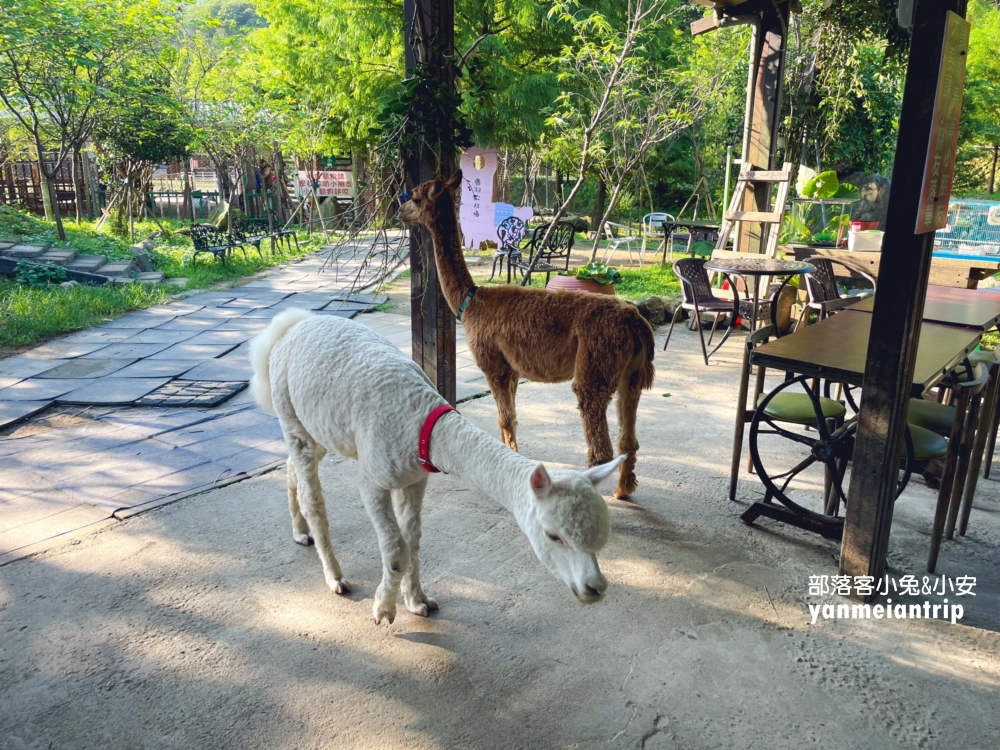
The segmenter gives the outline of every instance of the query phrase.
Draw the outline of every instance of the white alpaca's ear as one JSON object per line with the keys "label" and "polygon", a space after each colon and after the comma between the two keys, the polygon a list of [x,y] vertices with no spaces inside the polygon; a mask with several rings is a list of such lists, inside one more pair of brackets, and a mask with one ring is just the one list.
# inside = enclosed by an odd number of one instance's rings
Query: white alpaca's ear
{"label": "white alpaca's ear", "polygon": [[549,494],[552,485],[551,480],[543,464],[539,463],[531,474],[530,481],[531,488],[538,499],[542,500],[546,499]]}
{"label": "white alpaca's ear", "polygon": [[611,461],[604,464],[598,465],[584,471],[583,474],[595,487],[603,480],[614,472],[626,459],[627,455],[621,455]]}

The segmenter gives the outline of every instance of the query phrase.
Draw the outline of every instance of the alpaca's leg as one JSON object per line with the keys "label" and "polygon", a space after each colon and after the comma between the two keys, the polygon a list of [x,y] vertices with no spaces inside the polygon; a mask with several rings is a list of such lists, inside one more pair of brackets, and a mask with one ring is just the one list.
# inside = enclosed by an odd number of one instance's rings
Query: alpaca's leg
{"label": "alpaca's leg", "polygon": [[374,596],[373,613],[376,624],[380,624],[384,618],[390,625],[394,620],[396,613],[396,601],[402,579],[408,568],[410,561],[409,545],[402,535],[395,515],[390,492],[386,490],[362,486],[361,491],[362,499],[375,528],[379,544],[383,565],[383,576]]}
{"label": "alpaca's leg", "polygon": [[498,425],[500,429],[502,441],[514,451],[518,450],[516,435],[517,422],[516,411],[516,393],[520,374],[512,371],[508,371],[501,382],[497,383],[496,387],[490,382],[490,389],[494,394],[498,409]]}
{"label": "alpaca's leg", "polygon": [[617,412],[619,427],[618,454],[628,456],[620,468],[619,481],[614,497],[621,499],[629,497],[634,491],[637,485],[637,480],[634,471],[639,444],[635,432],[638,405],[641,392],[639,385],[639,366],[641,362],[637,360],[635,369],[627,370],[620,382],[618,391]]}
{"label": "alpaca's leg", "polygon": [[286,467],[289,509],[292,521],[293,535],[293,540],[300,545],[309,546],[315,541],[309,535],[309,530],[307,522],[300,510],[297,493],[297,475],[293,463],[289,460]]}
{"label": "alpaca's leg", "polygon": [[572,388],[578,399],[578,404],[582,418],[585,438],[588,446],[587,465],[592,466],[610,461],[614,457],[609,432],[606,414],[613,392],[608,386],[592,384],[575,379]]}
{"label": "alpaca's leg", "polygon": [[300,510],[307,523],[310,534],[315,542],[317,551],[322,563],[327,584],[336,593],[341,594],[350,593],[351,586],[344,580],[340,566],[333,552],[326,509],[318,474],[318,463],[326,451],[308,436],[301,437],[294,434],[286,433],[286,441],[289,447],[289,461],[297,478],[297,499]]}
{"label": "alpaca's leg", "polygon": [[391,494],[396,515],[403,536],[409,547],[409,566],[402,579],[401,590],[406,607],[411,612],[420,616],[427,616],[429,611],[438,609],[437,601],[425,594],[420,583],[420,568],[419,555],[421,535],[421,513],[423,498],[426,489],[427,477],[405,488],[393,490]]}
{"label": "alpaca's leg", "polygon": [[516,438],[516,428],[517,424],[515,403],[517,386],[520,374],[512,369],[499,351],[490,349],[474,349],[472,353],[479,367],[483,372],[498,409],[498,424],[503,442],[514,451],[518,450]]}

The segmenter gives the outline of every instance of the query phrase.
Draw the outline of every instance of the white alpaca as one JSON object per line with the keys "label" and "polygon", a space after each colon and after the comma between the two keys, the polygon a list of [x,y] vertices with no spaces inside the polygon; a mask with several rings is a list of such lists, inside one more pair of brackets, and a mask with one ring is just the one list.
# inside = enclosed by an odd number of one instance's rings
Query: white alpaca
{"label": "white alpaca", "polygon": [[[336,317],[316,316],[301,310],[283,311],[250,345],[254,373],[250,387],[260,405],[277,413],[289,451],[288,493],[294,540],[303,546],[315,542],[328,585],[339,595],[351,591],[332,550],[325,504],[318,476],[318,463],[329,449],[358,461],[361,497],[377,532],[383,565],[383,576],[374,598],[373,612],[376,623],[394,620],[400,586],[407,609],[423,617],[438,604],[422,591],[419,574],[420,515],[428,474],[419,461],[418,440],[426,416],[445,402],[422,371],[387,340],[359,324]],[[594,485],[617,469],[624,457],[582,472],[546,468],[519,455],[454,412],[448,412],[435,425],[430,444],[430,461],[442,471],[460,476],[511,511],[539,559],[585,603],[600,601],[608,586],[595,557],[610,535],[610,513]]]}

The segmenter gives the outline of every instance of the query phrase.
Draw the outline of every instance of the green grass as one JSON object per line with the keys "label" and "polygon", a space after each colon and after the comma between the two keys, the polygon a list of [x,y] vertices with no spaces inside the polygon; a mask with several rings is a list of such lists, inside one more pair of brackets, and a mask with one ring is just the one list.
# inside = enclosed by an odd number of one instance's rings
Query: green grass
{"label": "green grass", "polygon": [[164,286],[139,284],[94,287],[79,285],[67,289],[54,285],[37,288],[22,287],[13,282],[0,280],[0,347],[23,346],[92,325],[99,324],[131,310],[148,307],[166,301],[168,293]]}
{"label": "green grass", "polygon": [[151,255],[158,270],[163,271],[167,278],[187,278],[188,282],[184,289],[204,289],[220,282],[234,283],[241,278],[314,252],[327,243],[321,235],[314,235],[309,238],[300,238],[297,250],[293,241],[291,251],[284,244],[279,252],[271,253],[269,241],[261,242],[262,257],[250,246],[245,254],[240,250],[231,251],[228,255],[225,266],[211,255],[201,253],[194,263],[192,256],[193,248],[188,238],[181,235],[172,235],[170,244],[157,246]]}
{"label": "green grass", "polygon": [[[105,255],[110,261],[131,258],[130,243],[125,239],[112,235],[109,223],[96,230],[93,222],[85,221],[78,225],[73,218],[64,217],[63,224],[68,239],[64,242],[58,240],[54,223],[5,206],[0,206],[0,237],[19,237],[24,244],[50,245],[56,247],[72,247],[82,255]],[[135,223],[137,241],[159,229],[155,223],[147,221]],[[169,230],[181,226],[179,221],[162,221]],[[185,237],[184,242],[190,243]]]}
{"label": "green grass", "polygon": [[[672,297],[680,294],[680,284],[670,265],[654,264],[640,268],[618,268],[623,280],[615,286],[617,296],[630,301],[636,301],[651,296]],[[545,273],[534,273],[529,286],[535,288],[545,288]],[[499,274],[493,282],[478,282],[484,285],[502,285],[506,283],[506,276],[501,279]],[[571,267],[571,273],[576,272]]]}
{"label": "green grass", "polygon": [[680,283],[673,271],[671,266],[658,263],[640,268],[619,268],[622,279],[616,286],[616,294],[632,302],[649,296],[672,297],[680,294]]}
{"label": "green grass", "polygon": [[[53,286],[30,289],[0,278],[0,347],[20,346],[37,343],[53,336],[104,322],[131,310],[148,307],[168,300],[170,287],[140,284],[111,287],[77,286],[69,289]],[[230,253],[225,266],[211,255],[203,254],[192,264],[193,247],[188,236],[176,232],[184,223],[174,220],[161,220],[162,226],[172,233],[157,238],[151,256],[156,266],[168,278],[188,278],[186,289],[197,290],[223,283],[234,285],[242,278],[314,252],[327,243],[323,236],[300,237],[298,247],[271,254],[268,241],[262,243],[263,259],[250,247],[245,255],[239,250]],[[67,241],[58,242],[54,223],[5,206],[0,206],[0,237],[14,237],[25,243],[75,248],[79,254],[106,256],[110,260],[131,258],[130,241],[112,234],[109,221],[98,230],[88,220],[78,225],[72,218],[63,218]],[[154,221],[135,222],[135,236],[137,242],[161,229]]]}
{"label": "green grass", "polygon": [[[225,267],[215,258],[206,254],[199,255],[196,264],[192,264],[193,245],[186,234],[176,232],[185,225],[181,221],[164,219],[159,222],[171,233],[166,237],[161,236],[156,239],[156,246],[151,255],[156,266],[168,278],[189,278],[186,289],[203,289],[220,282],[234,282],[243,277],[315,251],[327,243],[321,234],[299,238],[299,249],[292,242],[292,249],[272,254],[268,242],[262,242],[263,259],[250,247],[245,257],[240,249],[230,253]],[[78,224],[72,218],[64,218],[64,226],[67,236],[66,242],[58,242],[54,223],[4,206],[0,206],[0,236],[20,237],[23,243],[68,247],[73,247],[82,255],[104,255],[110,260],[131,258],[130,243],[127,239],[112,234],[110,221],[97,230],[93,222],[85,221]],[[137,242],[159,231],[160,227],[154,221],[145,220],[135,222],[135,237]]]}

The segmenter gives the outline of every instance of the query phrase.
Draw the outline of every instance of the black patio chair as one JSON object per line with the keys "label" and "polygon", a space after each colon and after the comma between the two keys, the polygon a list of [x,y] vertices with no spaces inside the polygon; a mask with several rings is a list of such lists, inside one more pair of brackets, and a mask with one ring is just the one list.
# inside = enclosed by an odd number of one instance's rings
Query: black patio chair
{"label": "black patio chair", "polygon": [[876,279],[866,272],[846,262],[824,256],[814,256],[806,259],[816,270],[804,275],[808,302],[804,305],[794,330],[798,330],[811,309],[815,311],[821,320],[863,299],[868,294],[842,296],[837,285],[834,265],[840,266],[847,270],[852,278],[863,279],[870,283],[874,294],[876,283]]}
{"label": "black patio chair", "polygon": [[193,266],[199,253],[209,253],[220,259],[223,265],[225,265],[227,253],[240,245],[234,243],[228,232],[224,231],[213,225],[207,224],[195,224],[190,227],[190,234],[194,248],[192,259]]}
{"label": "black patio chair", "polygon": [[282,241],[286,244],[289,251],[293,240],[295,243],[296,249],[298,249],[297,233],[293,230],[280,228],[276,223],[273,227],[269,228],[267,218],[248,218],[247,221],[253,228],[255,232],[265,234],[272,239],[272,249],[277,249],[280,251]]}
{"label": "black patio chair", "polygon": [[[673,269],[681,283],[682,303],[675,308],[664,346],[666,351],[675,324],[682,310],[693,311],[699,334],[704,361],[708,366],[709,358],[719,350],[734,330],[736,320],[739,316],[740,304],[738,291],[734,288],[732,300],[716,297],[710,284],[707,272],[704,267],[707,259],[699,258],[681,258],[674,263]],[[706,347],[710,346],[720,319],[725,313],[732,313],[732,318],[725,334],[716,347],[710,353]],[[707,345],[705,340],[701,317],[702,312],[716,313]]]}
{"label": "black patio chair", "polygon": [[520,258],[521,254],[519,246],[525,234],[525,223],[518,217],[510,216],[501,221],[497,228],[497,233],[500,243],[499,247],[494,253],[493,266],[489,280],[493,279],[498,269],[502,275],[504,260],[507,259],[507,283],[511,283],[511,257]]}
{"label": "black patio chair", "polygon": [[229,221],[230,221],[229,233],[233,242],[243,246],[250,245],[254,247],[262,259],[263,256],[260,245],[263,240],[270,239],[273,251],[274,239],[266,231],[262,232],[256,227],[244,216],[240,216],[230,213]]}
{"label": "black patio chair", "polygon": [[[530,283],[530,274],[536,272],[546,272],[546,284],[552,273],[568,270],[571,252],[575,239],[575,227],[570,221],[560,221],[552,232],[544,247],[539,247],[550,224],[543,224],[535,229],[529,242],[526,247],[531,253],[526,261],[520,253],[509,257],[508,264],[528,276],[528,283]],[[536,255],[540,256],[532,269],[532,261]]]}

